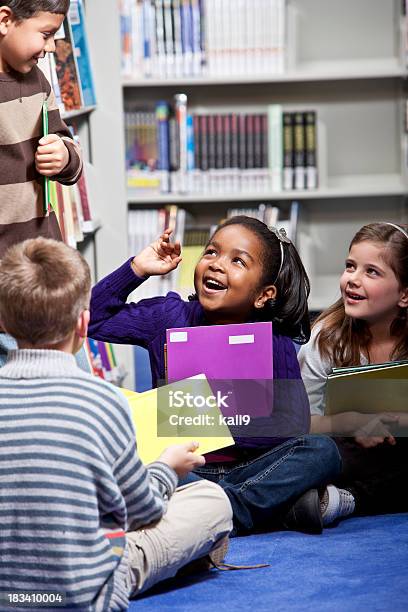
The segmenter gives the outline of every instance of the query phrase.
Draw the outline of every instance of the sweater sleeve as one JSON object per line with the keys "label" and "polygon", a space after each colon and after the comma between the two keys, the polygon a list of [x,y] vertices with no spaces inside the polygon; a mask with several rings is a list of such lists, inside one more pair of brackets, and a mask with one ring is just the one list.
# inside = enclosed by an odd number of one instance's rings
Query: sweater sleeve
{"label": "sweater sleeve", "polygon": [[59,174],[50,178],[63,184],[70,185],[76,183],[81,174],[83,166],[82,154],[79,145],[73,139],[70,130],[61,118],[59,110],[54,93],[48,81],[39,69],[41,80],[47,94],[48,109],[49,129],[49,134],[57,134],[63,141],[69,153],[69,162]]}
{"label": "sweater sleeve", "polygon": [[114,466],[113,472],[126,504],[128,530],[135,530],[143,526],[159,520],[165,512],[167,502],[175,490],[178,481],[176,473],[164,463],[156,462],[146,468],[142,463],[137,453],[136,442],[133,436],[125,450]]}
{"label": "sweater sleeve", "polygon": [[324,415],[325,411],[325,403],[326,380],[332,369],[332,365],[329,361],[322,358],[319,351],[316,340],[319,329],[314,328],[310,341],[300,349],[298,356],[302,377],[304,381],[310,404],[310,410],[312,415]]}
{"label": "sweater sleeve", "polygon": [[146,347],[151,340],[162,330],[166,329],[167,315],[167,297],[144,299],[137,303],[126,303],[128,295],[138,287],[146,279],[136,276],[131,267],[131,258],[123,265],[100,281],[93,287],[90,306],[91,316],[88,335],[94,339],[122,344],[134,344]]}

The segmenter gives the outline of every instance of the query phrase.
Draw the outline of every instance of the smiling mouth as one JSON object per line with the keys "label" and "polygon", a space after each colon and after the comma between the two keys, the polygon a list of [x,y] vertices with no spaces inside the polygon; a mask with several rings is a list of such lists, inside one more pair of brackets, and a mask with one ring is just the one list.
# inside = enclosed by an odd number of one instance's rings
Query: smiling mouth
{"label": "smiling mouth", "polygon": [[208,277],[203,280],[203,286],[207,291],[212,293],[212,292],[216,293],[221,291],[225,291],[227,288],[224,284],[217,280]]}
{"label": "smiling mouth", "polygon": [[355,301],[362,301],[366,299],[365,297],[358,294],[353,293],[348,291],[346,291],[346,298]]}

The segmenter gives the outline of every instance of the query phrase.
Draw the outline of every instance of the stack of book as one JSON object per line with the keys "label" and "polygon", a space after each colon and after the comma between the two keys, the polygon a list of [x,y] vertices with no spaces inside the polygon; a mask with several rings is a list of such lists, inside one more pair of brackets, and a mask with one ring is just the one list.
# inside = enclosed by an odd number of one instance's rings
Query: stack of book
{"label": "stack of book", "polygon": [[286,0],[120,0],[122,48],[122,71],[125,78],[177,78],[185,76],[220,76],[276,74],[284,72],[285,56]]}
{"label": "stack of book", "polygon": [[156,111],[129,111],[125,113],[127,174],[129,187],[136,189],[139,194],[147,193],[232,194],[237,193],[262,194],[284,190],[316,189],[318,184],[317,163],[316,110],[289,112],[277,104],[269,105],[264,113],[189,113],[187,109],[187,97],[183,94],[177,94],[174,107],[163,101],[157,102]]}

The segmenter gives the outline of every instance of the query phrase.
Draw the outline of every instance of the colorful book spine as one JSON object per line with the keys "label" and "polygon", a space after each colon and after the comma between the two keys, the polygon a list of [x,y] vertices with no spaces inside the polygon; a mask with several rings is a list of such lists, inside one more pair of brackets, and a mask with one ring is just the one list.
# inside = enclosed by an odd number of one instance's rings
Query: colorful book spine
{"label": "colorful book spine", "polygon": [[71,27],[68,19],[66,17],[55,37],[55,53],[56,69],[62,98],[66,112],[79,109],[83,106],[83,102],[78,69],[75,56]]}
{"label": "colorful book spine", "polygon": [[76,58],[77,62],[84,106],[92,106],[96,105],[96,98],[90,56],[84,13],[83,0],[71,0],[69,12],[69,19],[71,26]]}

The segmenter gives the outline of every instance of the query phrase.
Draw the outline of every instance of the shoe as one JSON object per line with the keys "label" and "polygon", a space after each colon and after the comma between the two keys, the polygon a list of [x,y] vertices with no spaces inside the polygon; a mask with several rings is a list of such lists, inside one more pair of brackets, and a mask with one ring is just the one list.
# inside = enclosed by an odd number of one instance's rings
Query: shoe
{"label": "shoe", "polygon": [[225,571],[247,569],[255,569],[269,567],[269,564],[243,565],[234,565],[224,563],[224,559],[227,553],[229,546],[229,538],[228,535],[217,542],[214,548],[205,556],[196,560],[192,561],[178,571],[177,576],[182,577],[199,572],[207,571],[213,568]]}
{"label": "shoe", "polygon": [[323,529],[323,524],[320,506],[320,501],[317,489],[310,489],[303,494],[288,511],[283,520],[283,524],[286,529],[311,534],[321,534]]}
{"label": "shoe", "polygon": [[229,539],[228,534],[218,542],[215,548],[210,551],[207,556],[209,566],[208,570],[212,567],[218,567],[223,562],[228,551],[229,545]]}
{"label": "shoe", "polygon": [[207,571],[222,564],[229,548],[229,538],[227,534],[226,536],[216,543],[213,549],[206,555],[190,562],[179,570],[177,574],[179,576],[187,576],[194,573]]}
{"label": "shoe", "polygon": [[334,522],[353,513],[355,508],[355,500],[352,494],[347,490],[338,488],[333,485],[328,485],[324,493],[322,500],[322,515],[323,525],[325,526]]}

